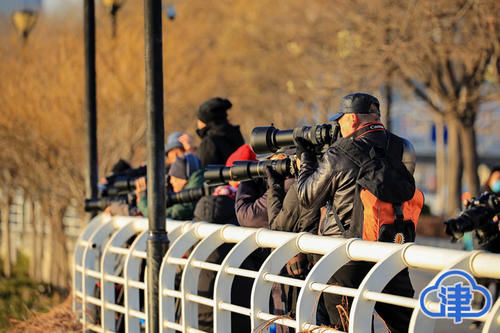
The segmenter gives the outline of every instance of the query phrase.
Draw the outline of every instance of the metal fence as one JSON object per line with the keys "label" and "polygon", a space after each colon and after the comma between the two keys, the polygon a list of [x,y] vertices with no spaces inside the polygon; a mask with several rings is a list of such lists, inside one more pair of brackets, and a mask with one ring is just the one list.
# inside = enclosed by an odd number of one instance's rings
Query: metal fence
{"label": "metal fence", "polygon": [[[163,332],[203,332],[198,329],[198,305],[202,304],[213,308],[214,332],[230,332],[231,311],[250,317],[253,331],[258,331],[271,321],[303,332],[317,328],[314,315],[319,293],[330,293],[354,297],[349,318],[349,332],[370,332],[375,302],[382,302],[414,309],[408,332],[434,332],[436,321],[422,313],[418,299],[381,293],[385,286],[396,274],[406,267],[437,273],[454,268],[464,270],[477,277],[500,278],[500,255],[477,251],[469,252],[416,245],[412,243],[401,245],[352,239],[348,240],[312,235],[202,223],[169,221],[166,224],[171,245],[163,260],[160,276],[160,322]],[[147,296],[144,274],[144,261],[146,257],[147,219],[101,215],[91,221],[76,243],[74,258],[74,309],[79,315],[85,331],[115,332],[122,321],[125,332],[140,332],[147,329]],[[369,261],[375,264],[357,289],[326,284],[335,271],[351,260]],[[270,314],[269,299],[273,283],[299,287],[295,318]],[[280,272],[285,264],[299,252],[323,255],[304,280],[282,276]],[[250,309],[231,304],[231,286],[235,275],[254,279]],[[500,332],[500,300],[493,300],[494,304],[489,312],[477,319],[484,323],[482,332]],[[246,257],[259,247],[273,249],[258,271],[239,268]],[[216,271],[213,299],[198,295],[198,282],[201,270]],[[209,255],[223,243],[235,244],[220,264],[206,262]],[[175,289],[175,279],[182,270],[180,287]],[[431,308],[438,306],[437,298],[427,305]],[[321,332],[339,332],[333,328]],[[180,316],[176,305],[180,304]],[[436,282],[437,276],[430,282]]]}

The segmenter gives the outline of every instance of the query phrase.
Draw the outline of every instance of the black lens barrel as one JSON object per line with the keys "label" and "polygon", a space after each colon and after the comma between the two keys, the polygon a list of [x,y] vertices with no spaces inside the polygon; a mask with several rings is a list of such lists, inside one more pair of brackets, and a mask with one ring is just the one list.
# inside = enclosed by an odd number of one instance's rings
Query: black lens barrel
{"label": "black lens barrel", "polygon": [[281,147],[292,146],[294,145],[294,129],[284,130],[281,131],[272,126],[256,127],[252,130],[250,144],[255,152],[255,153],[259,154],[271,152],[275,152],[281,148]]}
{"label": "black lens barrel", "polygon": [[269,166],[276,172],[284,176],[290,176],[292,171],[290,158],[279,160],[249,161],[235,161],[233,167],[227,167],[220,165],[208,165],[205,170],[204,176],[208,183],[214,184],[219,183],[226,183],[230,181],[245,181],[253,179],[262,178],[266,178],[266,167]]}
{"label": "black lens barrel", "polygon": [[331,144],[334,140],[337,134],[336,129],[330,124],[324,124],[320,125],[298,127],[293,129],[281,130],[277,129],[273,126],[257,127],[252,130],[250,143],[254,151],[258,154],[262,154],[271,152],[275,152],[282,148],[290,146],[295,146],[295,142],[294,138],[301,137],[315,145]]}
{"label": "black lens barrel", "polygon": [[127,202],[127,198],[123,196],[117,196],[113,197],[107,197],[99,198],[85,199],[84,210],[87,212],[102,211],[104,210],[114,202],[121,202],[125,203]]}
{"label": "black lens barrel", "polygon": [[194,202],[198,200],[202,197],[209,194],[207,190],[203,186],[198,188],[189,189],[176,192],[171,192],[167,193],[166,197],[166,201],[167,207],[175,204],[182,203]]}

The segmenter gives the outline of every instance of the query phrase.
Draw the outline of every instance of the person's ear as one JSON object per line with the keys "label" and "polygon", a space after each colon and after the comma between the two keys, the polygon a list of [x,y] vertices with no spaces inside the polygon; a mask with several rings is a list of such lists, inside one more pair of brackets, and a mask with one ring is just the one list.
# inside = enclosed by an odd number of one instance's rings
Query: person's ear
{"label": "person's ear", "polygon": [[351,113],[352,117],[352,123],[353,129],[355,129],[359,126],[360,122],[359,116],[358,115],[353,113],[352,115]]}

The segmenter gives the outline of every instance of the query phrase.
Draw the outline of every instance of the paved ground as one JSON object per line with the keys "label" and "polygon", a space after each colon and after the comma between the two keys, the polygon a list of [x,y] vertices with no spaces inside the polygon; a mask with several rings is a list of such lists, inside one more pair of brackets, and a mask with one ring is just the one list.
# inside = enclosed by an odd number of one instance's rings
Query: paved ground
{"label": "paved ground", "polygon": [[[438,320],[436,326],[435,333],[451,333],[480,332],[480,329],[470,329],[469,326],[472,321],[464,321],[464,323],[460,325],[454,325],[451,320]],[[437,273],[433,272],[410,270],[410,275],[415,291],[415,298],[417,298],[421,291],[432,279]],[[449,248],[462,249],[462,245],[459,243],[451,244],[448,240],[435,238],[420,237],[415,241],[420,244],[445,248]],[[379,323],[376,327],[375,332],[387,332],[382,323]]]}

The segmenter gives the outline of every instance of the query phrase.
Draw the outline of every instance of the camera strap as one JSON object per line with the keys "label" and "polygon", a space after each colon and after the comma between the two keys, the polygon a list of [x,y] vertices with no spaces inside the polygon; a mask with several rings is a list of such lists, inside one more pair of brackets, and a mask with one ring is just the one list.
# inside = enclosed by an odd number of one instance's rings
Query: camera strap
{"label": "camera strap", "polygon": [[342,224],[331,199],[327,201],[327,217],[331,214],[333,217],[339,229],[343,234],[346,230]]}
{"label": "camera strap", "polygon": [[383,124],[381,123],[369,123],[364,125],[353,133],[350,137],[354,139],[358,139],[364,135],[371,132],[381,131],[385,132],[386,130]]}

